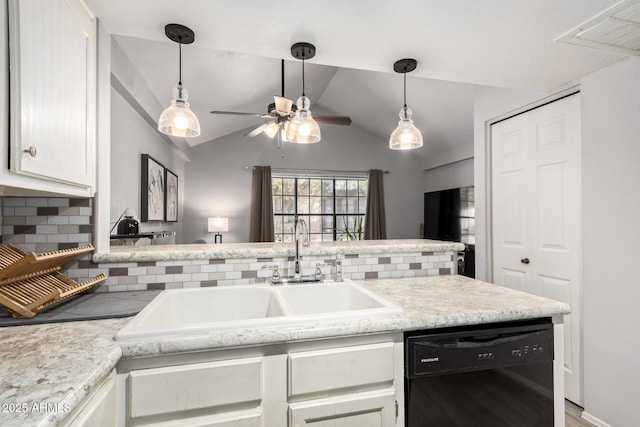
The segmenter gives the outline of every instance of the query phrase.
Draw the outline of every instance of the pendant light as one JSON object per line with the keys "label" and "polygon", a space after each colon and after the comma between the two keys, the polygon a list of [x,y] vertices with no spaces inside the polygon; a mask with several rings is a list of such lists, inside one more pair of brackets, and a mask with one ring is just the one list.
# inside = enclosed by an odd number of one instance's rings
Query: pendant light
{"label": "pendant light", "polygon": [[200,135],[200,126],[196,116],[189,107],[188,96],[188,92],[182,85],[182,80],[181,69],[182,65],[181,54],[181,45],[194,43],[195,35],[193,31],[187,27],[179,24],[169,24],[165,26],[165,35],[171,40],[179,44],[179,78],[178,85],[173,88],[171,105],[163,111],[158,121],[158,130],[163,133],[174,136],[189,137],[196,137]]}
{"label": "pendant light", "polygon": [[295,115],[288,124],[286,128],[286,140],[295,143],[304,144],[315,143],[321,140],[321,135],[319,127],[316,121],[312,117],[310,109],[310,100],[306,97],[305,92],[304,60],[314,58],[316,50],[315,46],[309,43],[302,42],[296,43],[291,47],[291,53],[294,58],[302,60],[302,96],[298,98],[296,103],[297,109]]}
{"label": "pendant light", "polygon": [[421,133],[413,123],[411,109],[407,107],[406,100],[406,74],[416,69],[418,62],[414,59],[402,59],[394,62],[394,71],[404,75],[404,105],[399,114],[400,119],[397,127],[390,136],[389,147],[395,150],[406,150],[419,148],[423,146],[423,141]]}

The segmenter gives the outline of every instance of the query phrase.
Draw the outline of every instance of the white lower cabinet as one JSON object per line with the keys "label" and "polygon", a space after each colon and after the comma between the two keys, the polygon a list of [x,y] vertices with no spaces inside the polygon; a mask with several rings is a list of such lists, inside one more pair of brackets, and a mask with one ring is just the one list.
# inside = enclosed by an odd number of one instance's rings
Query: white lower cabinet
{"label": "white lower cabinet", "polygon": [[112,371],[106,379],[85,399],[83,403],[64,420],[61,425],[67,427],[90,427],[94,426],[109,427],[117,426],[116,395],[116,390],[115,371]]}
{"label": "white lower cabinet", "polygon": [[394,388],[374,391],[350,394],[293,403],[289,406],[289,427],[295,427],[380,427],[396,425],[396,398]]}
{"label": "white lower cabinet", "polygon": [[124,391],[121,403],[124,415],[121,425],[132,426],[192,426],[239,427],[364,426],[398,427],[404,425],[397,406],[403,402],[403,359],[401,335],[385,335],[373,337],[355,337],[272,346],[184,354],[172,356],[125,360],[118,366],[120,389]]}

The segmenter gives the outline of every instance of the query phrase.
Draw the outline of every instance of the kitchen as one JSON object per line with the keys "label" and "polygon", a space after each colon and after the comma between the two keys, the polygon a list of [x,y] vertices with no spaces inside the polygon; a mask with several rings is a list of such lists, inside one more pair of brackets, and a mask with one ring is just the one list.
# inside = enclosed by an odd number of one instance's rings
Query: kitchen
{"label": "kitchen", "polygon": [[[459,177],[472,175],[476,191],[476,232],[477,278],[490,278],[488,219],[485,195],[487,173],[485,123],[499,116],[536,102],[579,83],[582,99],[582,199],[581,203],[582,241],[582,277],[584,361],[584,409],[609,425],[630,425],[638,418],[633,409],[638,394],[633,387],[640,375],[634,367],[633,356],[639,346],[632,329],[638,320],[635,307],[638,292],[629,268],[606,268],[602,265],[629,265],[635,260],[633,242],[637,231],[627,222],[610,218],[625,218],[638,207],[638,196],[628,189],[636,176],[633,160],[638,158],[634,137],[639,129],[635,117],[638,111],[639,66],[637,58],[600,52],[590,71],[583,74],[576,68],[574,77],[546,89],[539,83],[524,90],[481,86],[474,88],[470,108],[473,144],[443,153],[424,153],[425,159],[418,161],[412,156],[404,157],[408,163],[417,162],[419,166],[413,177],[401,177],[422,187],[417,195],[429,190],[428,185],[442,178],[444,186],[458,187],[470,182],[452,183]],[[68,195],[67,189],[62,190],[55,184],[44,185],[32,179],[17,179],[4,170],[2,177],[8,202],[16,187]],[[99,202],[94,216],[98,229],[103,230],[128,206],[137,206],[137,192],[132,201],[125,201],[118,207]],[[389,80],[389,96],[396,100],[391,107],[396,110],[401,106],[400,80],[390,69],[393,61],[412,52],[392,52],[393,58],[378,66]],[[552,38],[593,16],[615,2],[593,2],[590,10],[584,10],[557,33],[552,34]],[[392,237],[403,238],[414,237],[420,220],[421,198],[416,198],[408,224],[414,224],[406,233],[398,228]],[[418,97],[411,94],[421,86],[415,79],[408,79],[408,99],[418,125]],[[102,195],[109,193],[110,173],[98,168],[98,186]],[[98,252],[104,252],[108,246],[108,235],[99,233],[93,237]],[[189,173],[161,158],[165,165],[179,174],[181,184],[189,180]],[[278,72],[278,57],[286,53],[291,40],[286,40],[280,53],[273,55],[274,75]],[[588,50],[565,46],[554,48],[569,56]],[[167,50],[167,63],[174,63],[175,45],[163,41]],[[108,146],[98,145],[99,159],[113,159]],[[109,72],[102,81],[101,93],[112,93]],[[390,179],[402,173],[402,165],[394,167],[381,164],[376,167],[391,168]],[[261,54],[231,45],[218,48],[256,55]],[[211,105],[211,98],[203,103],[204,109],[231,109],[231,106]],[[125,104],[115,95],[111,102],[122,115]],[[164,37],[161,24],[155,33],[147,36],[160,42]],[[185,85],[191,90],[191,99],[195,105],[197,96],[185,72]],[[194,211],[193,218],[198,217],[204,234],[203,217],[225,213],[214,212],[197,215]],[[323,131],[323,140],[331,141],[331,132],[339,132],[327,126]],[[157,230],[194,222],[184,219],[174,225],[158,224]],[[195,65],[186,59],[189,47],[185,47],[184,71]],[[265,97],[257,97],[255,109],[262,110]],[[111,200],[125,192],[112,188]],[[344,60],[333,65],[359,67]],[[277,83],[267,94],[266,99],[279,89]],[[346,114],[337,105],[327,103],[336,109],[335,113]],[[7,117],[2,114],[3,129],[8,129]],[[300,85],[288,84],[297,94]],[[400,217],[408,213],[399,212],[387,217]],[[179,20],[177,16],[168,15],[167,21]],[[320,56],[324,44],[316,42]],[[394,126],[397,110],[390,114]],[[118,132],[108,127],[98,132]],[[363,131],[355,130],[361,134],[349,137],[359,140]],[[240,167],[237,174],[249,177]],[[158,101],[158,116],[164,103]],[[619,236],[624,232],[628,237],[624,242]],[[5,83],[2,99],[7,100]],[[167,96],[172,85],[173,81],[167,84]],[[109,122],[104,116],[99,126]],[[619,342],[628,343],[621,351]],[[518,22],[513,16],[513,26],[517,28]],[[199,34],[205,30],[193,27]],[[424,116],[423,122],[429,122],[429,116]],[[136,152],[133,160],[140,161]],[[450,164],[436,169],[430,167]],[[424,132],[427,147],[428,133]],[[118,161],[126,158],[119,154]]]}

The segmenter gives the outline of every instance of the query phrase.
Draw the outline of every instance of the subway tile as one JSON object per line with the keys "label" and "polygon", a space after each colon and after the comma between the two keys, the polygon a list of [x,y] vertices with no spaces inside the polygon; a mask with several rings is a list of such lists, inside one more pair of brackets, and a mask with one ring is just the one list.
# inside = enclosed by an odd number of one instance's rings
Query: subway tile
{"label": "subway tile", "polygon": [[138,282],[141,283],[145,283],[149,284],[150,283],[158,283],[159,281],[156,275],[144,275],[142,276],[137,276],[138,278]]}
{"label": "subway tile", "polygon": [[69,206],[69,198],[48,198],[47,201],[47,205],[50,206],[61,207],[65,207]]}
{"label": "subway tile", "polygon": [[47,239],[47,236],[43,235],[35,234],[29,234],[25,235],[25,243],[46,243]]}
{"label": "subway tile", "polygon": [[140,276],[144,275],[148,273],[148,269],[145,267],[130,267],[132,268],[128,268],[129,275],[134,276]]}
{"label": "subway tile", "polygon": [[371,279],[378,278],[378,272],[365,272],[365,279]]}
{"label": "subway tile", "polygon": [[39,216],[54,216],[59,215],[59,208],[57,207],[42,207],[42,206],[36,208],[36,215]]}
{"label": "subway tile", "polygon": [[39,234],[57,234],[58,232],[58,226],[54,225],[46,225],[42,224],[44,225],[37,225],[36,228],[36,232]]}
{"label": "subway tile", "polygon": [[15,208],[11,207],[3,207],[2,210],[2,215],[5,216],[14,216],[15,214]]}
{"label": "subway tile", "polygon": [[221,280],[218,280],[217,282],[217,286],[231,286],[234,284],[234,280],[230,279],[225,279]]}
{"label": "subway tile", "polygon": [[115,267],[117,268],[110,268],[109,271],[108,275],[111,276],[124,276],[128,275],[128,268],[119,268]]}
{"label": "subway tile", "polygon": [[12,197],[4,197],[3,200],[3,206],[8,207],[22,207],[26,206],[26,199],[24,198]]}
{"label": "subway tile", "polygon": [[378,264],[390,264],[391,262],[391,257],[379,257],[378,260]]}
{"label": "subway tile", "polygon": [[[79,234],[79,225],[58,225],[57,228],[57,232],[60,234]],[[49,225],[48,227],[54,227],[50,225]]]}
{"label": "subway tile", "polygon": [[68,219],[68,223],[71,224],[90,224],[90,217],[84,216],[69,216]]}
{"label": "subway tile", "polygon": [[242,273],[239,271],[229,271],[231,272],[226,272],[225,279],[239,279],[242,277]]}
{"label": "subway tile", "polygon": [[347,258],[358,258],[359,256],[359,254],[345,254],[344,257]]}
{"label": "subway tile", "polygon": [[166,273],[166,267],[162,266],[155,266],[151,267],[146,267],[147,269],[147,273],[145,274],[157,275],[161,275]]}
{"label": "subway tile", "polygon": [[120,262],[122,263],[111,264],[111,267],[128,268],[137,267],[137,263],[135,262]]}
{"label": "subway tile", "polygon": [[147,290],[165,290],[165,284],[163,283],[148,283],[146,286]]}
{"label": "subway tile", "polygon": [[257,271],[242,271],[241,273],[241,277],[244,278],[257,278]]}
{"label": "subway tile", "polygon": [[92,199],[88,198],[69,198],[68,201],[68,206],[81,207],[91,207],[92,203]]}
{"label": "subway tile", "polygon": [[41,219],[40,217],[24,217],[6,216],[2,218],[2,224],[6,226],[15,225],[33,225],[37,224],[37,222],[33,223],[28,223],[27,220],[28,219],[32,218]]}
{"label": "subway tile", "polygon": [[409,269],[412,270],[418,270],[422,268],[422,263],[417,262],[413,262],[409,264]]}
{"label": "subway tile", "polygon": [[79,225],[78,226],[78,232],[81,233],[93,233],[93,228],[91,224],[81,224]]}
{"label": "subway tile", "polygon": [[48,217],[47,222],[49,224],[56,224],[60,225],[69,224],[69,217],[63,216],[54,216],[52,217]]}
{"label": "subway tile", "polygon": [[250,284],[250,280],[248,279],[235,279],[237,280],[233,280],[233,285],[248,285]]}
{"label": "subway tile", "polygon": [[127,285],[138,284],[138,282],[137,277],[133,276],[119,276],[118,279],[118,284],[121,285]]}
{"label": "subway tile", "polygon": [[199,265],[190,265],[186,266],[182,266],[184,274],[185,273],[200,273],[201,271],[201,266]]}
{"label": "subway tile", "polygon": [[190,274],[175,274],[174,277],[173,281],[176,282],[181,282],[192,281],[192,275]]}
{"label": "subway tile", "polygon": [[188,281],[190,282],[183,282],[183,288],[187,289],[188,288],[199,288],[201,287],[200,282]]}
{"label": "subway tile", "polygon": [[177,265],[173,265],[171,266],[167,266],[166,269],[166,273],[169,274],[179,274],[183,273],[183,266]]}
{"label": "subway tile", "polygon": [[147,285],[145,284],[131,284],[127,286],[127,290],[130,291],[142,291],[147,290]]}
{"label": "subway tile", "polygon": [[452,274],[451,269],[447,268],[439,268],[439,274],[442,275],[450,275]]}
{"label": "subway tile", "polygon": [[60,243],[64,242],[65,243],[69,242],[69,235],[63,234],[50,234],[46,235],[47,239],[47,243]]}
{"label": "subway tile", "polygon": [[37,208],[33,207],[16,207],[15,210],[15,215],[18,216],[37,216]]}
{"label": "subway tile", "polygon": [[217,280],[204,280],[206,281],[201,281],[201,287],[212,287],[217,286]]}
{"label": "subway tile", "polygon": [[204,281],[208,280],[209,276],[209,274],[207,273],[193,273],[192,276],[192,280],[195,281]]}
{"label": "subway tile", "polygon": [[165,289],[179,289],[183,288],[183,284],[182,283],[170,282],[165,284]]}
{"label": "subway tile", "polygon": [[209,264],[223,264],[225,263],[225,259],[209,259]]}
{"label": "subway tile", "polygon": [[44,243],[40,244],[36,244],[36,252],[41,253],[51,252],[59,250],[59,247],[57,243]]}
{"label": "subway tile", "polygon": [[36,226],[30,225],[17,225],[13,226],[13,233],[16,234],[35,234],[36,232]]}
{"label": "subway tile", "polygon": [[[136,264],[140,267],[147,267],[156,266],[156,262],[154,261],[142,261],[144,262],[139,262]],[[83,227],[82,225],[79,227]]]}

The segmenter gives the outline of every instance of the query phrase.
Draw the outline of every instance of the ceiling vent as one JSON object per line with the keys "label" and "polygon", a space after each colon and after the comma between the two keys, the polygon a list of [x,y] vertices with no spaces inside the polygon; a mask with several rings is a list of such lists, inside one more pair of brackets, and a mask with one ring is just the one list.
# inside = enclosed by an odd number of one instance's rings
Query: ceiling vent
{"label": "ceiling vent", "polygon": [[640,55],[640,0],[626,0],[608,9],[558,37],[554,41],[633,55]]}

